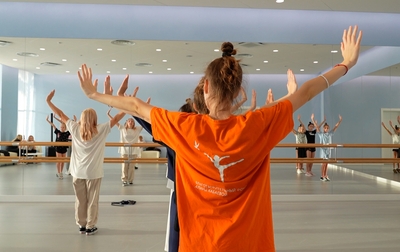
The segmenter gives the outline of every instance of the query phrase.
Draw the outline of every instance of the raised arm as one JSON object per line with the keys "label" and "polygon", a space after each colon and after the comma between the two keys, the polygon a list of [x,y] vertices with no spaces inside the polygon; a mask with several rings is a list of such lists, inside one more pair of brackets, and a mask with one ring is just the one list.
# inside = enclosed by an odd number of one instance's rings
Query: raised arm
{"label": "raised arm", "polygon": [[49,119],[49,115],[48,117],[47,115],[46,120],[54,129],[58,129],[57,128]]}
{"label": "raised arm", "polygon": [[383,121],[382,123],[381,123],[383,127],[388,133],[388,134],[392,136],[392,132],[388,129],[384,123]]}
{"label": "raised arm", "polygon": [[[115,118],[111,116],[110,112],[112,109],[111,107],[107,112],[107,116],[109,117],[110,121],[113,121],[114,119]],[[113,126],[116,125],[118,126],[116,127],[120,127],[119,120],[116,122],[115,122]],[[124,114],[125,116],[125,113]]]}
{"label": "raised arm", "polygon": [[335,132],[341,123],[342,122],[342,118],[339,114],[339,120],[334,127],[332,131]]}
{"label": "raised arm", "polygon": [[277,103],[286,99],[296,92],[297,88],[297,82],[293,73],[291,69],[288,69],[287,72],[287,79],[288,77],[287,87],[288,93],[284,96],[275,101],[274,101],[271,88],[268,91],[266,105],[263,106],[263,108],[270,107],[276,105]]}
{"label": "raised arm", "polygon": [[341,77],[347,73],[348,69],[351,69],[357,62],[359,55],[360,45],[362,37],[362,33],[361,31],[357,34],[358,26],[351,27],[351,25],[348,30],[344,30],[341,46],[343,61],[324,74],[310,80],[306,82],[292,95],[287,98],[291,101],[293,107],[293,111],[295,111],[331,85]]}
{"label": "raised arm", "polygon": [[297,118],[301,125],[303,125],[305,127],[304,123],[301,121],[301,115],[297,115],[299,116]]}
{"label": "raised arm", "polygon": [[253,88],[252,93],[251,105],[250,108],[243,113],[244,114],[245,114],[250,111],[254,111],[256,108],[256,92]]}
{"label": "raised arm", "polygon": [[314,125],[315,128],[317,132],[320,132],[320,127],[315,119],[315,117],[313,113],[311,116],[311,120]]}
{"label": "raised arm", "polygon": [[[46,101],[48,105],[53,112],[55,114],[59,116],[60,116],[60,120],[64,123],[66,123],[68,120],[69,119],[68,116],[65,115],[62,110],[61,110],[52,103],[52,98],[53,98],[55,94],[55,90],[54,90],[50,92],[46,99]],[[53,125],[55,124],[51,125],[55,128],[57,128]]]}
{"label": "raised arm", "polygon": [[392,121],[390,120],[389,119],[389,124],[391,127],[394,133],[396,133],[396,130],[394,126],[393,125]]}
{"label": "raised arm", "polygon": [[326,118],[324,115],[324,120],[319,124],[318,128],[320,128],[323,124],[324,126],[325,121],[326,123]]}
{"label": "raised arm", "polygon": [[240,101],[236,104],[231,107],[231,111],[232,113],[234,112],[242,106],[247,100],[247,95],[243,87],[243,85],[240,90],[241,97],[242,97],[241,101]]}

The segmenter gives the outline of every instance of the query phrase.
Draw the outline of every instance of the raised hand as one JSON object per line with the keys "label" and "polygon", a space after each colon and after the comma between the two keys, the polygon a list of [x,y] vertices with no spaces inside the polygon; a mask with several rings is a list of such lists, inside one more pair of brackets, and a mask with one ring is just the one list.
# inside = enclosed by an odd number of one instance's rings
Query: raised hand
{"label": "raised hand", "polygon": [[271,89],[269,89],[267,95],[266,104],[269,104],[274,102],[274,97]]}
{"label": "raised hand", "polygon": [[81,88],[86,96],[90,98],[96,93],[97,93],[97,88],[98,82],[97,78],[93,83],[92,80],[92,70],[85,65],[87,64],[83,64],[81,68],[82,74],[79,70],[78,72],[78,76],[80,81],[80,84]]}
{"label": "raised hand", "polygon": [[288,94],[290,95],[297,91],[298,86],[297,83],[295,76],[290,68],[289,70],[288,68],[287,72],[287,76],[288,80],[287,84]]}
{"label": "raised hand", "polygon": [[46,101],[49,102],[51,101],[55,94],[55,90],[52,90],[48,95],[46,98]]}
{"label": "raised hand", "polygon": [[360,45],[362,37],[362,31],[359,31],[358,35],[357,36],[358,27],[357,25],[353,27],[351,26],[347,29],[349,30],[344,30],[341,44],[341,48],[343,59],[343,64],[344,64],[349,68],[353,67],[357,62],[359,55]]}
{"label": "raised hand", "polygon": [[113,91],[113,90],[110,83],[110,77],[108,74],[105,79],[104,85],[104,89],[103,93],[105,94],[112,95]]}
{"label": "raised hand", "polygon": [[125,96],[125,93],[128,87],[129,75],[126,75],[125,79],[124,79],[119,88],[117,94],[119,96]]}

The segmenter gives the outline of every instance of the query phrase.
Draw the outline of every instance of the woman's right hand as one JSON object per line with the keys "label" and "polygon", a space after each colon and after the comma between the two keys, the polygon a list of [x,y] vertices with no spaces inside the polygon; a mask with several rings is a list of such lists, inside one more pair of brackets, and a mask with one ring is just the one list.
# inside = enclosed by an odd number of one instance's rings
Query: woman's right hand
{"label": "woman's right hand", "polygon": [[362,39],[362,31],[359,31],[358,35],[357,36],[358,27],[357,25],[353,27],[351,26],[347,29],[349,30],[344,30],[344,31],[341,44],[341,48],[343,59],[343,60],[342,64],[346,65],[349,69],[355,65],[357,63],[359,55],[361,39]]}

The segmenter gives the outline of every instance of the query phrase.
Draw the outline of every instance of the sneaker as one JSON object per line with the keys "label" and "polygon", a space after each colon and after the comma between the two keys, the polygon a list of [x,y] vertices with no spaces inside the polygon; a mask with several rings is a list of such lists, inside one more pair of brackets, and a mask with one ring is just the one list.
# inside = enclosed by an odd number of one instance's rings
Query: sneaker
{"label": "sneaker", "polygon": [[79,230],[80,234],[85,234],[86,232],[86,227],[79,227]]}
{"label": "sneaker", "polygon": [[300,170],[302,174],[303,172],[305,174],[306,173],[302,167]]}
{"label": "sneaker", "polygon": [[59,173],[56,173],[56,177],[58,178],[59,177]]}
{"label": "sneaker", "polygon": [[122,186],[126,187],[124,186],[128,186],[128,182],[124,181],[122,185]]}
{"label": "sneaker", "polygon": [[320,177],[320,180],[323,181],[327,181],[326,178],[322,177]]}
{"label": "sneaker", "polygon": [[135,167],[136,171],[138,168],[136,165]]}
{"label": "sneaker", "polygon": [[129,182],[129,185],[132,185],[133,183],[134,182]]}
{"label": "sneaker", "polygon": [[94,227],[90,229],[86,229],[86,235],[92,235],[96,234],[98,230],[97,227]]}
{"label": "sneaker", "polygon": [[394,174],[395,173],[398,173],[397,169],[393,169]]}
{"label": "sneaker", "polygon": [[297,174],[302,174],[302,173],[301,169],[297,169]]}
{"label": "sneaker", "polygon": [[59,173],[59,176],[58,176],[61,181],[63,178],[63,173]]}
{"label": "sneaker", "polygon": [[330,181],[329,177],[325,177],[325,181]]}
{"label": "sneaker", "polygon": [[308,172],[304,175],[307,176],[311,177],[312,175],[312,174]]}

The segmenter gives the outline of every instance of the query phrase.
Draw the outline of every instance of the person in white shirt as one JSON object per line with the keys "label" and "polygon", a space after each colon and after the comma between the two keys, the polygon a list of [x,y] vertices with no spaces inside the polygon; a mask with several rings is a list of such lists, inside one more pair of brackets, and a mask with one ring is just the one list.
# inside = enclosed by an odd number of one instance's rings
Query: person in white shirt
{"label": "person in white shirt", "polygon": [[[128,158],[128,162],[122,163],[122,173],[121,178],[122,182],[122,186],[133,185],[134,173],[133,165],[131,164],[129,159],[133,159],[137,158],[138,154],[138,147],[131,147],[123,146],[119,148],[119,152],[122,158]],[[128,118],[123,126],[117,123],[118,128],[120,131],[120,142],[122,143],[133,144],[138,142],[139,135],[143,128],[140,126],[135,127],[135,122],[132,118]],[[109,109],[107,114],[110,119],[114,119],[113,118],[110,113],[111,109]],[[135,164],[134,167],[135,169],[139,169]]]}
{"label": "person in white shirt", "polygon": [[[389,123],[391,127],[393,130],[393,132],[391,132],[385,125],[383,121],[382,124],[382,125],[392,138],[392,143],[395,144],[399,144],[400,140],[400,127],[396,126],[398,125],[393,126],[392,121],[389,121]],[[393,163],[393,172],[396,173],[400,173],[400,163]],[[398,158],[399,156],[399,150],[398,148],[394,148],[393,150],[392,148],[393,154],[393,158]],[[397,165],[397,169],[396,167]]]}
{"label": "person in white shirt", "polygon": [[[51,101],[55,93],[55,89],[49,93],[46,99],[47,103],[52,111],[57,114],[70,132],[72,136],[72,153],[70,163],[70,172],[73,177],[73,185],[75,193],[75,218],[81,234],[92,235],[97,233],[98,207],[101,180],[104,175],[103,167],[106,136],[110,133],[112,127],[118,123],[118,121],[122,119],[125,114],[121,112],[117,114],[114,118],[107,122],[102,124],[97,124],[97,116],[96,111],[90,108],[84,110],[81,115],[80,120],[78,123],[70,119],[58,108]],[[107,76],[105,85],[109,84],[109,76]],[[111,90],[109,87],[108,91],[111,95]]]}

